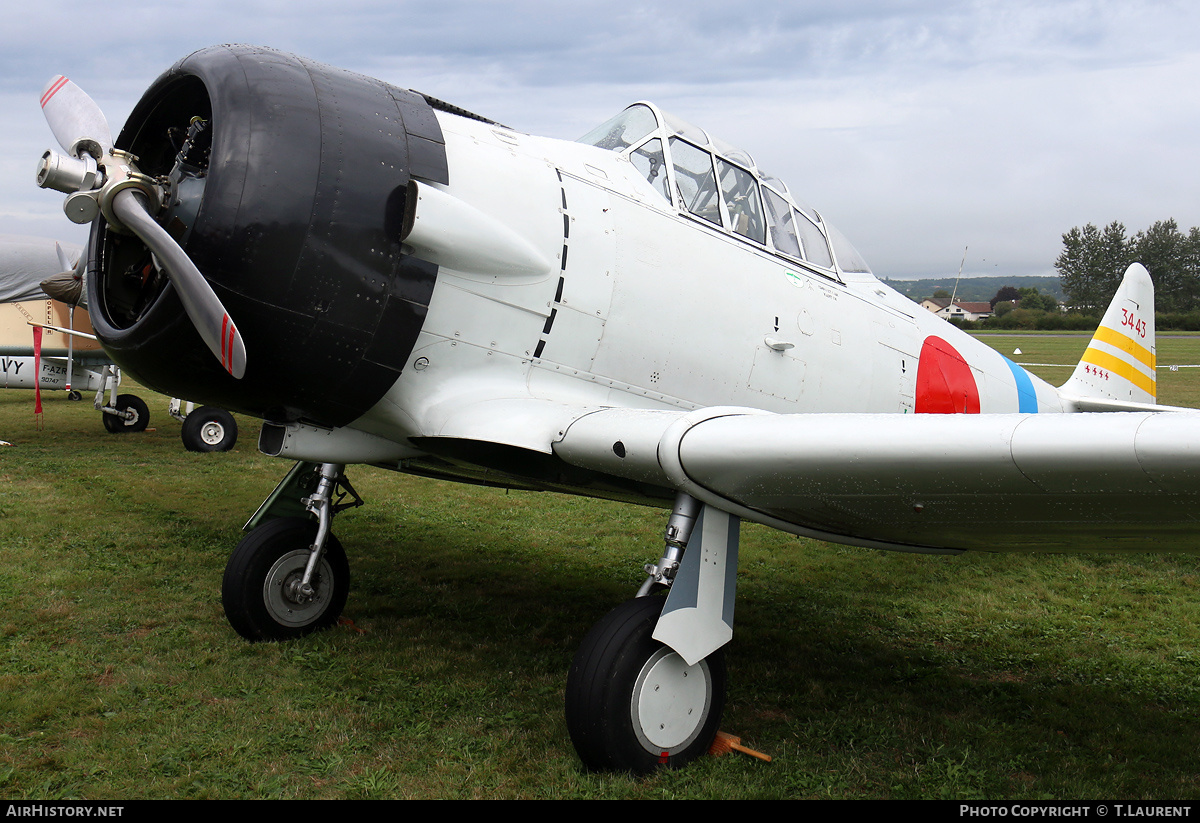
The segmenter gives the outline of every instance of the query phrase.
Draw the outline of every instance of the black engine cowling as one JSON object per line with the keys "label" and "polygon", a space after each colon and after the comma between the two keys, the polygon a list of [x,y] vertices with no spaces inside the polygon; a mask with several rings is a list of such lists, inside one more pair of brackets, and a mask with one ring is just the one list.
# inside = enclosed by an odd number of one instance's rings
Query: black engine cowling
{"label": "black engine cowling", "polygon": [[170,181],[171,201],[160,219],[207,279],[244,336],[249,366],[243,380],[229,377],[199,338],[173,289],[137,238],[116,233],[100,217],[93,226],[87,286],[93,327],[115,361],[147,386],[168,394],[279,421],[302,419],[324,425],[345,425],[377,401],[403,370],[424,319],[437,272],[436,266],[400,252],[409,180],[448,182],[444,141],[435,115],[423,96],[366,77],[258,46],[216,46],[185,57],[154,82],[133,111],[115,145],[136,155],[141,172]]}

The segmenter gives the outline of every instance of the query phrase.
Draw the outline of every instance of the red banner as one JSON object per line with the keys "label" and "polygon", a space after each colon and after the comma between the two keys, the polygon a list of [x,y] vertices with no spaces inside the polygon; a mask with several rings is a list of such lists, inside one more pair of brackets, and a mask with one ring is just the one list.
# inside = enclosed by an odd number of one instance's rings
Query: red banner
{"label": "red banner", "polygon": [[42,413],[43,413],[40,388],[40,366],[43,328],[34,325],[33,332],[34,366],[35,388],[35,418],[38,424],[38,428],[41,428],[42,422]]}

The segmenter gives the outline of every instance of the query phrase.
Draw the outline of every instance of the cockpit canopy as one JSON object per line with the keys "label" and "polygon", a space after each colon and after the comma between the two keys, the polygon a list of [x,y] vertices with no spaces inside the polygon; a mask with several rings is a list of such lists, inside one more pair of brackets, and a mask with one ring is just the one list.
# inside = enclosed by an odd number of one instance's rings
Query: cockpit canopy
{"label": "cockpit canopy", "polygon": [[623,154],[666,201],[682,212],[782,256],[806,263],[822,274],[836,278],[838,273],[870,273],[869,268],[854,248],[814,210],[797,205],[784,182],[758,168],[750,154],[709,135],[703,130],[660,110],[651,103],[638,102],[582,137],[579,142]]}

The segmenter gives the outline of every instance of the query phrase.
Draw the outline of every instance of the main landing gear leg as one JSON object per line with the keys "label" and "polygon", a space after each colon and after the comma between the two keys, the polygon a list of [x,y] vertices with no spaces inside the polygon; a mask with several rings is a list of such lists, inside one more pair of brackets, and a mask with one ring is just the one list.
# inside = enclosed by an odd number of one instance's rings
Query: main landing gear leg
{"label": "main landing gear leg", "polygon": [[[291,639],[334,625],[340,615],[349,592],[349,567],[343,547],[330,531],[333,514],[363,503],[343,475],[343,464],[302,464],[297,464],[251,521],[259,523],[237,545],[226,566],[221,595],[227,619],[238,634],[252,641]],[[298,501],[312,517],[276,516],[300,509],[286,493],[294,491],[315,480],[316,490]],[[349,495],[352,502],[340,502]]]}
{"label": "main landing gear leg", "polygon": [[[566,692],[566,719],[571,738],[584,765],[589,769],[645,773],[662,766],[679,768],[707,751],[716,733],[725,702],[726,676],[722,647],[731,638],[738,530],[738,519],[680,492],[665,533],[666,547],[658,564],[646,566],[648,577],[638,596],[617,607],[592,628],[577,653],[568,676]],[[669,587],[667,598],[650,594]]]}

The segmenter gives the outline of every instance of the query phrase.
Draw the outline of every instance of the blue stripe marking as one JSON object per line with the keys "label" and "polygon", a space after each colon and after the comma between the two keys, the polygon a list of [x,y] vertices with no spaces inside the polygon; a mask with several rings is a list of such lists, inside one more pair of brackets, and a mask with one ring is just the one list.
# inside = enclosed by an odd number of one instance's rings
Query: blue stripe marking
{"label": "blue stripe marking", "polygon": [[1019,405],[1018,413],[1038,413],[1037,397],[1030,376],[1025,370],[1004,356],[1005,362],[1011,370],[1016,383]]}

